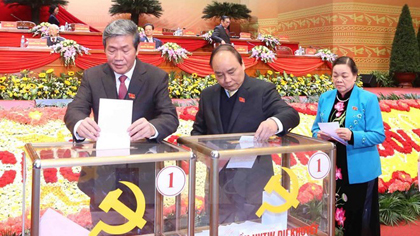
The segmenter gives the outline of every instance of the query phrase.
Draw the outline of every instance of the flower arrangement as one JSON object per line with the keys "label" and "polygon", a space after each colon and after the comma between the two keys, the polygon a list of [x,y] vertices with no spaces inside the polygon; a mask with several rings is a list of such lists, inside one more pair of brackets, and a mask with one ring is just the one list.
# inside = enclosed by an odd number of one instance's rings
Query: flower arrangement
{"label": "flower arrangement", "polygon": [[145,34],[144,28],[140,27],[138,27],[138,30],[140,38],[147,36]]}
{"label": "flower arrangement", "polygon": [[175,65],[183,62],[183,58],[184,59],[188,58],[188,55],[192,55],[192,53],[191,53],[177,44],[175,43],[168,42],[159,47],[158,50],[161,51],[162,55],[166,60],[171,61],[175,64]]}
{"label": "flower arrangement", "polygon": [[259,40],[265,43],[267,47],[270,47],[272,49],[276,48],[276,46],[280,46],[281,44],[278,38],[273,36],[269,34],[259,34],[257,38]]}
{"label": "flower arrangement", "polygon": [[48,28],[50,25],[51,24],[47,22],[43,22],[38,25],[33,27],[34,28],[29,29],[29,32],[33,33],[33,37],[40,35],[41,37],[48,36]]}
{"label": "flower arrangement", "polygon": [[281,73],[268,70],[265,75],[261,74],[257,74],[256,78],[259,79],[274,83],[278,92],[282,96],[312,96],[319,95],[325,92],[334,88],[330,75],[319,75],[315,74],[313,75],[309,74],[301,76],[295,76],[292,74],[288,74],[285,72]]}
{"label": "flower arrangement", "polygon": [[324,61],[328,61],[332,63],[332,62],[339,56],[331,52],[331,50],[327,49],[318,49],[316,54],[315,55],[315,56],[319,56]]}
{"label": "flower arrangement", "polygon": [[273,62],[276,58],[276,54],[268,48],[265,46],[256,46],[252,48],[251,52],[252,52],[250,57],[252,58],[256,58],[256,60],[260,59],[262,61],[266,63]]}
{"label": "flower arrangement", "polygon": [[205,77],[200,77],[195,73],[191,74],[181,73],[178,74],[174,73],[170,73],[169,78],[169,91],[171,98],[199,98],[202,90],[217,83],[214,75],[209,75]]}
{"label": "flower arrangement", "polygon": [[212,38],[211,37],[214,31],[215,30],[209,30],[209,31],[202,35],[200,36],[204,38],[204,40],[208,41],[209,44],[212,44],[213,42]]}
{"label": "flower arrangement", "polygon": [[80,45],[75,41],[73,40],[65,40],[61,42],[52,46],[51,45],[52,51],[51,53],[60,53],[60,54],[64,61],[64,64],[66,67],[70,65],[75,65],[75,60],[77,56],[77,55],[90,54],[89,51],[90,49]]}
{"label": "flower arrangement", "polygon": [[46,99],[65,99],[74,97],[80,84],[81,78],[81,73],[77,73],[70,71],[66,74],[63,73],[59,76],[55,76],[53,68],[38,74],[24,70],[17,74],[8,74],[0,77],[0,99],[5,100],[23,100]]}

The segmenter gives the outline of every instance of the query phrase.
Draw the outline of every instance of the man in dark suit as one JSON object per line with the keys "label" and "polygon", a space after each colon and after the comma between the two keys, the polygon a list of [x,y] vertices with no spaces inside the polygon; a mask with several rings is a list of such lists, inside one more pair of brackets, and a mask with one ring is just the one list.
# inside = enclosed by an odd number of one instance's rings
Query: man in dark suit
{"label": "man in dark suit", "polygon": [[[210,63],[214,71],[218,83],[202,91],[199,103],[199,108],[191,135],[219,134],[249,132],[255,132],[255,140],[265,141],[273,135],[284,135],[299,124],[299,116],[297,112],[283,101],[276,89],[274,84],[252,78],[245,74],[245,67],[241,55],[229,44],[217,47],[212,53]],[[220,223],[248,220],[257,218],[255,213],[262,203],[262,192],[264,187],[273,173],[272,159],[268,156],[259,156],[251,169],[228,169],[224,167],[219,173],[219,217]]]}
{"label": "man in dark suit", "polygon": [[214,30],[214,31],[211,37],[216,43],[227,44],[225,43],[229,44],[231,43],[230,41],[229,30],[228,28],[230,24],[230,17],[226,16],[222,16],[221,19],[221,24],[215,27]]}
{"label": "man in dark suit", "polygon": [[[132,142],[141,139],[159,142],[177,129],[178,121],[176,110],[169,97],[168,88],[168,74],[157,67],[144,63],[137,59],[137,49],[140,39],[136,25],[130,20],[117,20],[110,23],[105,29],[103,35],[103,41],[108,62],[85,71],[79,90],[73,101],[69,104],[64,119],[67,127],[73,134],[75,141],[81,141],[86,138],[96,141],[100,134],[101,129],[98,125],[99,102],[100,98],[119,99],[133,99],[132,123],[127,132]],[[145,192],[146,200],[146,212],[153,211],[154,195],[149,193],[154,190],[154,163],[146,163],[144,164],[132,164],[119,168],[117,173],[107,173],[103,172],[94,174],[93,188],[100,188],[112,174],[116,176],[115,181],[125,180],[135,183],[148,181],[147,185],[138,185]],[[79,184],[81,189],[91,198],[91,211],[94,225],[100,220],[108,222],[112,220],[93,217],[93,213],[98,210],[98,196],[92,196],[91,192],[102,192],[91,190],[87,187]],[[153,233],[153,215],[143,229],[134,229],[133,234]],[[133,173],[141,173],[142,178],[133,177]],[[88,168],[88,167],[82,169],[81,177]],[[135,204],[126,205],[134,210]],[[88,117],[93,110],[94,119]],[[115,168],[109,167],[110,171]],[[118,183],[113,183],[118,187]]]}
{"label": "man in dark suit", "polygon": [[149,23],[148,23],[144,25],[145,36],[140,39],[141,42],[154,42],[155,44],[155,48],[157,48],[163,45],[162,41],[154,37],[153,36],[154,25]]}

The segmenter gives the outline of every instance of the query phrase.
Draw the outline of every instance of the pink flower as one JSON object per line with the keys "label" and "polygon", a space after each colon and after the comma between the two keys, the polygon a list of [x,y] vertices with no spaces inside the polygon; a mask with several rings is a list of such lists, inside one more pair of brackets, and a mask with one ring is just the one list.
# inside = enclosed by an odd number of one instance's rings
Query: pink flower
{"label": "pink flower", "polygon": [[344,222],[346,218],[345,215],[345,210],[342,208],[337,208],[336,210],[335,219],[338,223],[340,226],[344,226]]}
{"label": "pink flower", "polygon": [[339,113],[340,111],[340,115],[343,110],[344,112],[344,102],[338,102],[335,106],[334,104],[334,109],[336,109]]}
{"label": "pink flower", "polygon": [[342,179],[342,177],[341,168],[336,168],[336,180],[340,179],[341,181]]}

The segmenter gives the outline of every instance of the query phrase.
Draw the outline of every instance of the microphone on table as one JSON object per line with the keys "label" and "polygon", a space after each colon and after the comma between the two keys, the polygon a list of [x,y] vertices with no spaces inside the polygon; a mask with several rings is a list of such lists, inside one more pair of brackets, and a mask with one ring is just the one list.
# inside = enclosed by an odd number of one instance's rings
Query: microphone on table
{"label": "microphone on table", "polygon": [[[13,14],[10,14],[11,16],[21,22],[23,22],[21,19]],[[17,29],[18,28],[19,29],[24,27],[19,25],[18,25]]]}

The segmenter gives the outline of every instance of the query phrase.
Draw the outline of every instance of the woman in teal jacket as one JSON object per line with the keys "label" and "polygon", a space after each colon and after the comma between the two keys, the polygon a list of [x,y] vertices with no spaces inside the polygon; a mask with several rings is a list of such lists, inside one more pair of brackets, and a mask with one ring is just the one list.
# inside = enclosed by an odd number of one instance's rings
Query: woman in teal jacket
{"label": "woman in teal jacket", "polygon": [[[377,145],[385,140],[384,128],[377,96],[355,86],[358,70],[352,58],[348,57],[340,57],[333,64],[333,73],[332,78],[336,89],[326,92],[321,95],[318,105],[317,115],[312,128],[312,132],[314,137],[335,142],[337,147],[336,172],[336,190],[339,197],[336,210],[336,227],[344,231],[344,235],[380,236],[378,191],[378,177],[381,173],[381,165]],[[347,142],[347,146],[332,140],[329,135],[321,131],[318,124],[325,122],[338,122],[340,127],[336,131],[337,135]]]}

